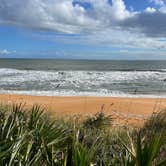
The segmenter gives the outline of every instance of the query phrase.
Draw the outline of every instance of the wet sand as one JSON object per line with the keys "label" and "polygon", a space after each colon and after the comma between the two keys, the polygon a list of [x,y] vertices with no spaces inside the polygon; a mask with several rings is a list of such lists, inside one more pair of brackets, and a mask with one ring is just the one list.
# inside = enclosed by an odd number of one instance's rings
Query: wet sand
{"label": "wet sand", "polygon": [[58,97],[54,96],[52,97],[44,96],[40,96],[20,95],[0,94],[0,100],[1,104],[9,104],[20,103],[24,104],[28,107],[29,107],[35,104],[39,105],[47,111],[52,114],[61,117],[65,117],[77,115],[84,117],[87,116],[91,116],[98,112],[102,111],[106,114],[112,114],[114,119],[114,124],[117,125],[122,125],[127,124],[131,125],[138,126],[142,125],[145,120],[154,112],[160,111],[162,109],[166,108],[166,99],[160,98],[130,98],[108,97],[84,97],[86,96],[80,97],[81,96],[73,97]]}

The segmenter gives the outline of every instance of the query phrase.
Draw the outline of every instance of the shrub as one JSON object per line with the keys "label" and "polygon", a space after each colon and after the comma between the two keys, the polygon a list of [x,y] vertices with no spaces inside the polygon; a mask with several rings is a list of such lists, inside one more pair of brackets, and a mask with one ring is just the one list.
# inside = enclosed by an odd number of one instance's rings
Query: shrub
{"label": "shrub", "polygon": [[[165,113],[161,113],[150,118],[145,125],[145,127],[138,132],[134,130],[129,131],[129,128],[120,129],[116,130],[111,126],[112,118],[111,116],[105,116],[103,112],[98,113],[93,117],[81,122],[60,120],[58,119],[52,118],[45,113],[39,106],[34,106],[30,109],[25,111],[24,107],[21,105],[15,105],[11,107],[5,106],[0,106],[0,165],[17,166],[28,166],[32,165],[37,166],[39,165],[44,166],[66,166],[70,165],[75,166],[88,166],[92,165],[103,166],[119,166],[123,165],[130,166],[137,166],[164,165],[165,154],[164,152],[165,146],[163,142],[165,139],[165,124],[164,117]],[[155,133],[154,131],[157,131],[157,128],[163,129]],[[148,139],[152,136],[152,139]],[[151,126],[152,123],[154,127]]]}

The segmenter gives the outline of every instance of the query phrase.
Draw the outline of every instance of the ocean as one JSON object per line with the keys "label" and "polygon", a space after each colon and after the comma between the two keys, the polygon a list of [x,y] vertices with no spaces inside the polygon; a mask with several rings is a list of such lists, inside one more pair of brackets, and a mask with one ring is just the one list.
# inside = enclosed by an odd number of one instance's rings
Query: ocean
{"label": "ocean", "polygon": [[26,94],[31,95],[54,96],[102,96],[125,97],[166,97],[166,61],[128,61],[94,60],[68,60],[24,59],[0,59],[0,94]]}

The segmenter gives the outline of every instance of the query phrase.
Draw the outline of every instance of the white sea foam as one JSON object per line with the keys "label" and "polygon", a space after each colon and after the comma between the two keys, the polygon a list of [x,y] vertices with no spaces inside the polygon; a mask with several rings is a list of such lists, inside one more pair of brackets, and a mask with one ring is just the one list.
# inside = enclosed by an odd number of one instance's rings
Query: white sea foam
{"label": "white sea foam", "polygon": [[74,81],[91,83],[92,82],[99,82],[99,83],[103,81],[105,82],[126,81],[142,79],[146,80],[147,79],[151,79],[151,80],[155,79],[162,80],[165,75],[166,78],[166,73],[151,71],[100,71],[90,71],[92,72],[86,71],[40,71],[26,70],[6,69],[0,69],[0,77],[1,81],[6,81],[13,82],[17,81],[20,82],[28,80],[31,81],[53,80],[53,79],[62,81],[64,80],[66,81],[67,79],[72,82]]}
{"label": "white sea foam", "polygon": [[[0,93],[5,93],[28,94],[36,95],[59,96],[77,96],[75,95],[84,96],[111,96],[124,97],[128,96],[134,97],[147,97],[157,97],[156,92],[154,95],[150,90],[155,90],[156,86],[161,86],[164,84],[163,81],[166,77],[166,72],[152,71],[44,71],[24,70],[8,69],[2,68],[4,69],[0,69]],[[133,92],[135,87],[138,89],[143,87],[146,92],[146,88],[150,88],[149,92],[153,95],[145,94],[141,94],[133,95],[129,92],[133,87]],[[153,86],[151,87],[145,87],[147,86]]]}

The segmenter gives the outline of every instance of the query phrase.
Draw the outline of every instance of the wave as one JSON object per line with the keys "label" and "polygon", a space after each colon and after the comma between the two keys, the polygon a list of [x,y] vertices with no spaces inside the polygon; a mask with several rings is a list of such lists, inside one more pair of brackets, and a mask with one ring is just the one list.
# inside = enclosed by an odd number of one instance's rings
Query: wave
{"label": "wave", "polygon": [[9,77],[9,78],[14,77],[18,78],[23,77],[25,80],[28,76],[29,79],[35,79],[35,76],[38,80],[39,78],[36,76],[40,76],[40,79],[44,79],[54,78],[58,77],[59,79],[63,77],[71,77],[76,80],[78,80],[75,78],[82,78],[86,79],[91,78],[97,78],[111,80],[125,80],[145,78],[160,78],[166,75],[165,73],[160,73],[160,71],[166,71],[166,69],[157,70],[149,71],[62,71],[43,71],[25,70],[21,70],[4,68],[2,69],[0,69],[0,75],[1,79]]}
{"label": "wave", "polygon": [[[59,96],[64,95],[68,96],[72,95],[105,96],[132,96],[143,95],[143,96],[151,94],[156,96],[161,87],[164,85],[164,81],[166,77],[166,72],[152,71],[51,71],[23,70],[4,68],[0,68],[0,93],[15,93],[41,95],[39,94],[46,95]],[[136,89],[139,91],[137,95],[132,95]],[[161,92],[166,93],[166,89]]]}

